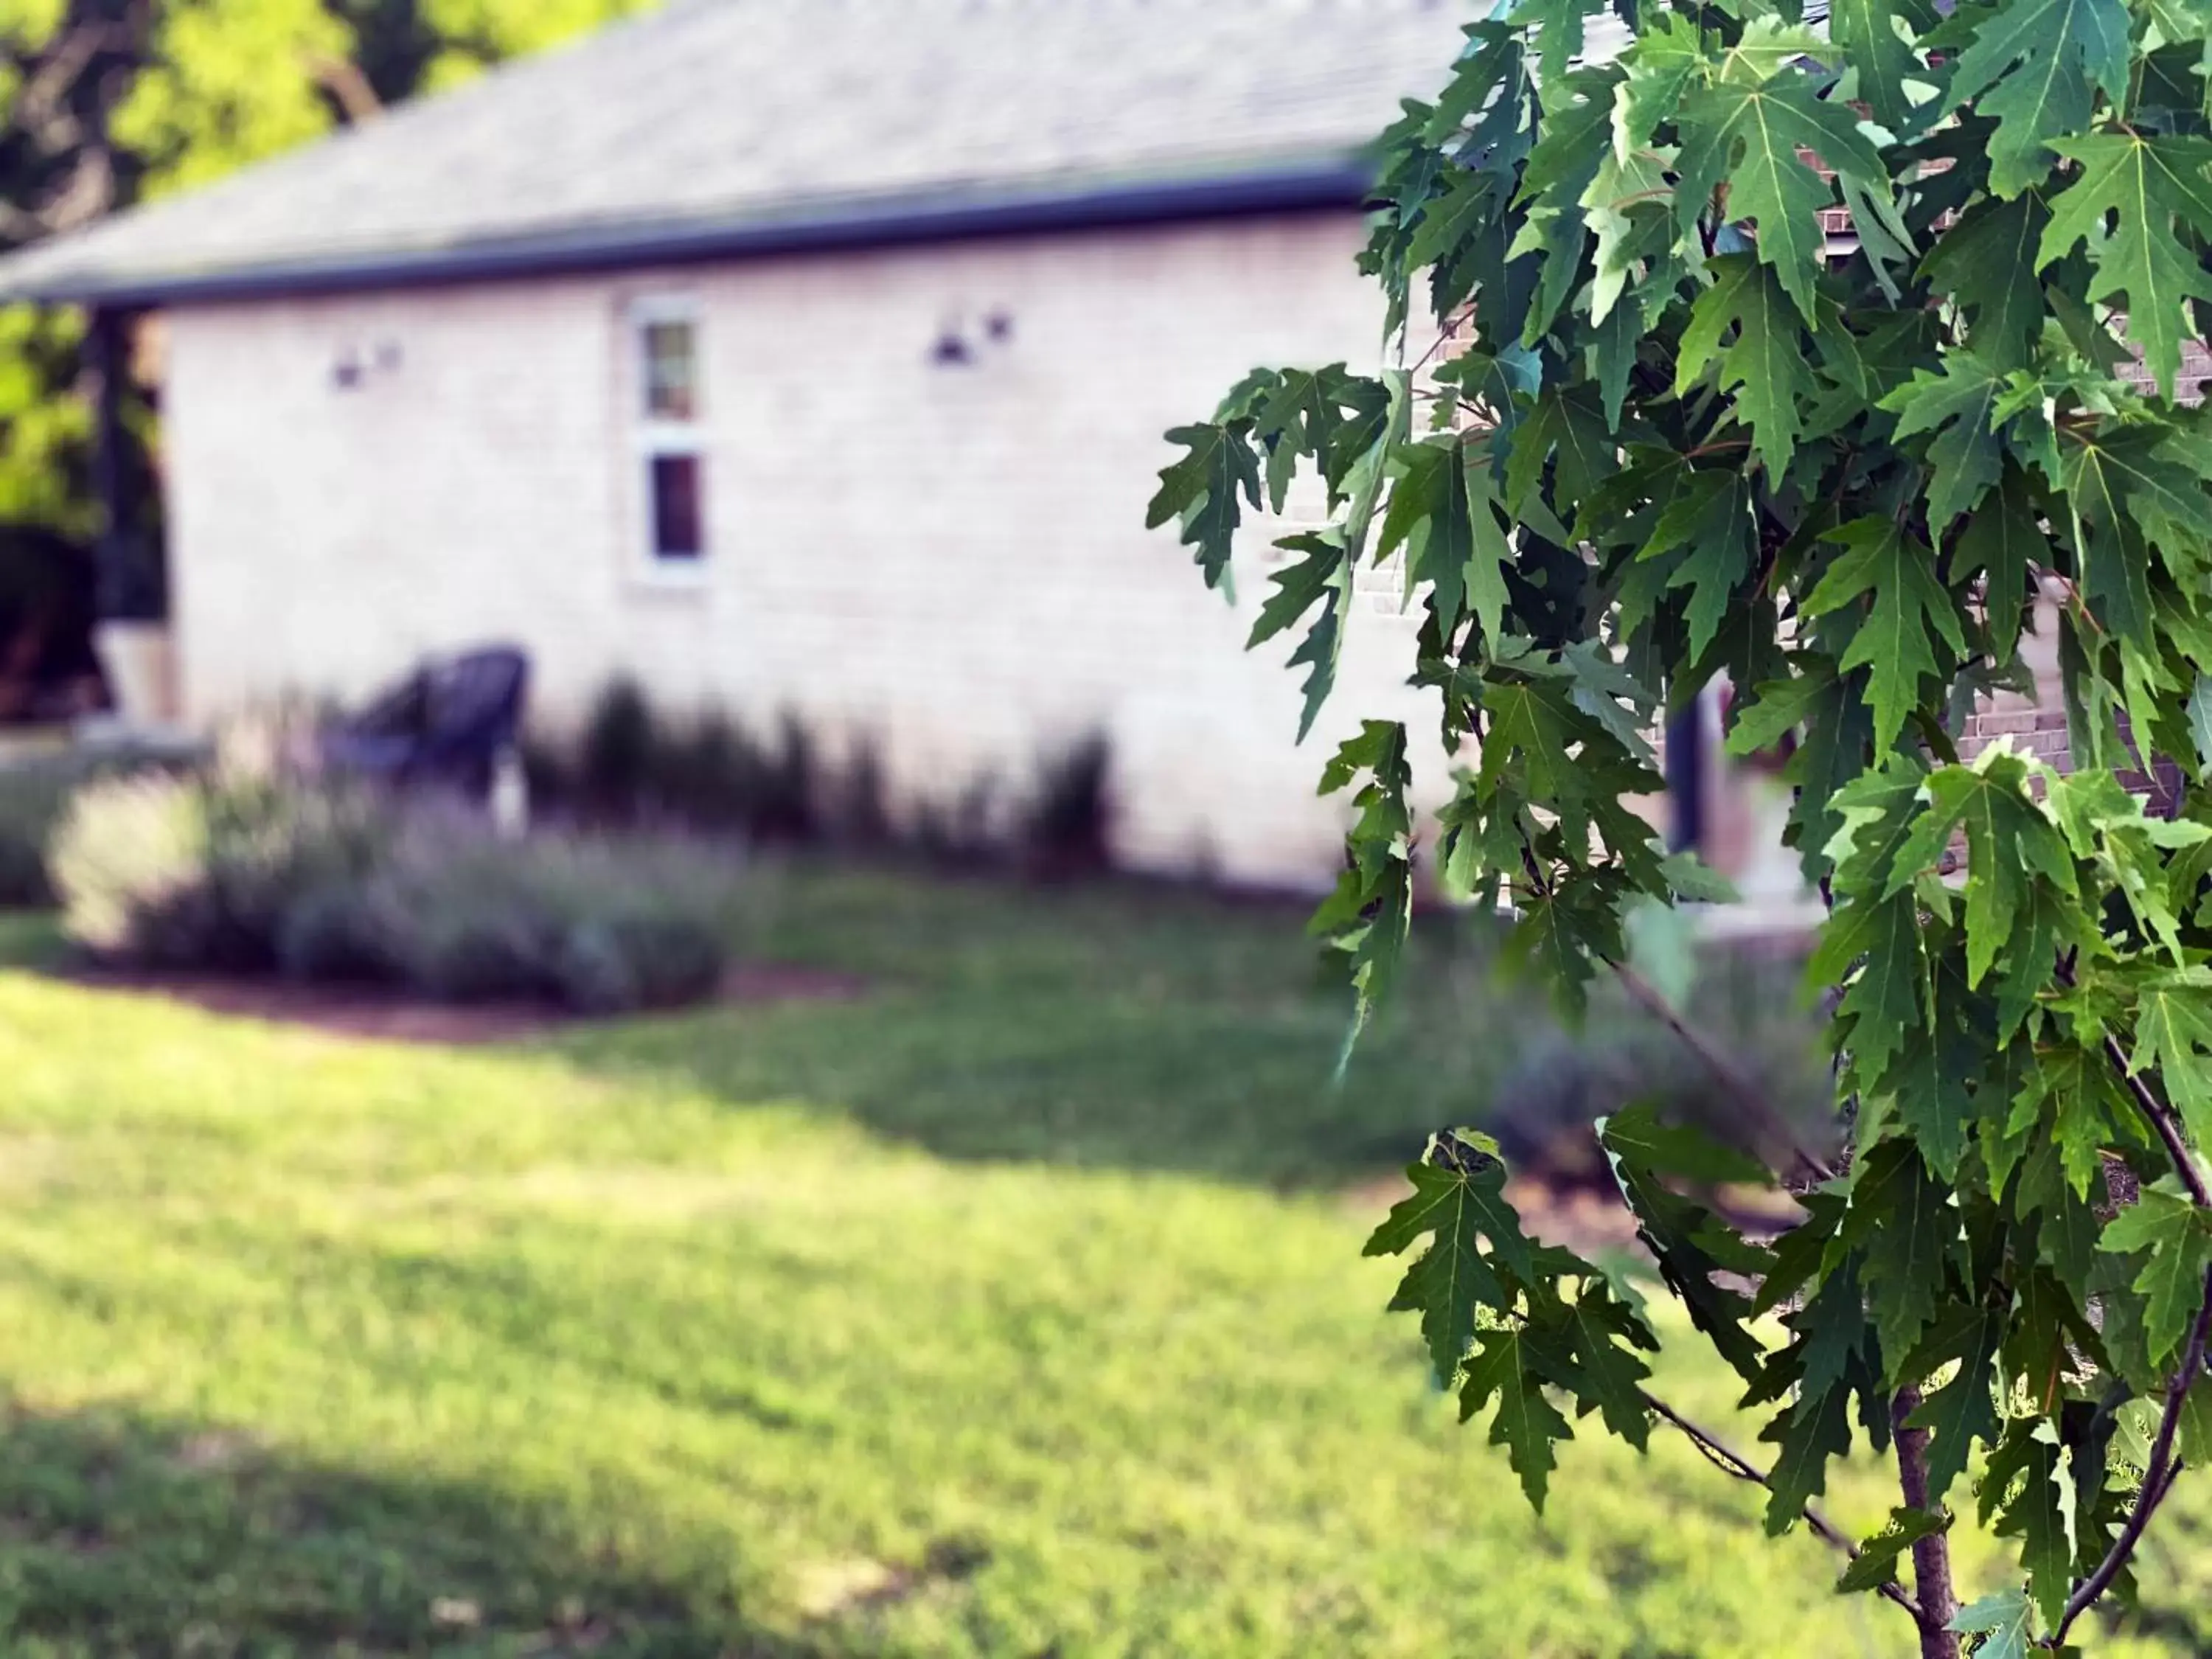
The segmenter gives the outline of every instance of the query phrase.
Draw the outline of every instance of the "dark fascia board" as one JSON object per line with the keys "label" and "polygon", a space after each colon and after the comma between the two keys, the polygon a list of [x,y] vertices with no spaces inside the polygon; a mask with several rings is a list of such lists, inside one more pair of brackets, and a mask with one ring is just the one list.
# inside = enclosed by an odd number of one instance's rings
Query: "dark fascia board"
{"label": "dark fascia board", "polygon": [[659,265],[1328,209],[1356,209],[1368,200],[1375,171],[1365,159],[1346,156],[1308,164],[1181,179],[1040,188],[986,198],[915,198],[838,205],[817,213],[778,217],[599,224],[494,240],[173,273],[67,274],[10,285],[0,270],[0,297],[129,308],[570,275]]}

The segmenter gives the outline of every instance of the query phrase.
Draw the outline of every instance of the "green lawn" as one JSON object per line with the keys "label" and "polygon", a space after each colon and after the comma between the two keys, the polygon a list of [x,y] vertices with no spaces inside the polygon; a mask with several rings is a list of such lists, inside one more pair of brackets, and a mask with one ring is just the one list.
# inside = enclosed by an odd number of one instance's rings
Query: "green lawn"
{"label": "green lawn", "polygon": [[[801,1656],[862,1655],[1888,1655],[1909,1648],[1893,1610],[1826,1593],[1834,1563],[1811,1540],[1762,1541],[1753,1499],[1676,1444],[1571,1447],[1542,1522],[1529,1517],[1504,1464],[1428,1385],[1413,1332],[1381,1315],[1394,1270],[1357,1254],[1372,1205],[1343,1194],[1441,1122],[1479,1115],[1484,1091],[1544,1022],[1487,985],[1476,951],[1445,951],[1403,1042],[1371,1045],[1340,1093],[1326,1083],[1343,1012],[1287,912],[1149,894],[1036,895],[799,871],[776,877],[761,951],[865,977],[860,999],[720,1012],[469,1054],[355,1043],[0,973],[0,1651],[10,1655],[406,1653]],[[2212,1508],[2188,1492],[2176,1533],[2148,1565],[2161,1613],[2100,1654],[2185,1653],[2209,1633]],[[1662,1382],[1685,1407],[1728,1420],[1725,1378],[1677,1362]],[[1890,1499],[1870,1473],[1832,1494],[1840,1518],[1866,1525]],[[26,963],[52,945],[40,923],[0,921],[0,957]],[[1968,1539],[1966,1571],[1986,1586],[1993,1558]]]}

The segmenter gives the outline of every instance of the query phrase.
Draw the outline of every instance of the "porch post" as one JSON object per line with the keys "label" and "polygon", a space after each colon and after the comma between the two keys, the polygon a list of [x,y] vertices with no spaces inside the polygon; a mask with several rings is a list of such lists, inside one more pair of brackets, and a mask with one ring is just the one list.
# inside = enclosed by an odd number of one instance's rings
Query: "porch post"
{"label": "porch post", "polygon": [[1663,774],[1668,801],[1668,846],[1670,851],[1702,851],[1705,835],[1705,739],[1702,693],[1666,718],[1663,748]]}
{"label": "porch post", "polygon": [[131,556],[128,544],[132,518],[125,495],[122,401],[127,361],[125,316],[112,307],[94,307],[89,313],[85,344],[86,361],[95,382],[91,484],[100,511],[100,527],[94,548],[98,614],[104,618],[115,617],[131,604]]}

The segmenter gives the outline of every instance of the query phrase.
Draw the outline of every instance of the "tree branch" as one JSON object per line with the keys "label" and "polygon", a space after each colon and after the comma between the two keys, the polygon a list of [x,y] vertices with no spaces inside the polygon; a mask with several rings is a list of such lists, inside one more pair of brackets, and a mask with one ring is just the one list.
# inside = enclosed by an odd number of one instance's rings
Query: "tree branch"
{"label": "tree branch", "polygon": [[2158,1135],[2183,1184],[2197,1206],[2212,1210],[2212,1193],[2171,1109],[2160,1101],[2140,1074],[2131,1069],[2117,1040],[2109,1035],[2104,1040],[2104,1051],[2141,1112]]}
{"label": "tree branch", "polygon": [[1683,1042],[1727,1093],[1782,1140],[1819,1182],[1832,1179],[1836,1171],[1802,1145],[1782,1115],[1755,1082],[1709,1039],[1687,1024],[1662,994],[1630,965],[1607,960],[1630,997]]}
{"label": "tree branch", "polygon": [[[1676,1036],[1700,1061],[1726,1092],[1784,1143],[1816,1179],[1822,1182],[1832,1178],[1836,1172],[1801,1143],[1781,1113],[1774,1108],[1758,1085],[1712,1042],[1688,1024],[1662,993],[1627,963],[1606,956],[1601,956],[1632,999]],[[1525,827],[1520,829],[1519,840],[1523,867],[1532,888],[1540,896],[1549,896],[1552,890]]]}
{"label": "tree branch", "polygon": [[[1650,1393],[1639,1390],[1641,1400],[1654,1413],[1685,1435],[1710,1462],[1735,1478],[1771,1490],[1768,1474],[1707,1431]],[[1802,1513],[1811,1532],[1854,1561],[1863,1552],[1814,1506],[1807,1504]],[[1920,1604],[1893,1581],[1876,1587],[1879,1594],[1899,1606],[1919,1624],[1925,1623]]]}
{"label": "tree branch", "polygon": [[2165,1498],[2180,1467],[2172,1452],[2181,1410],[2195,1379],[2204,1365],[2208,1339],[2212,1337],[2212,1270],[2207,1272],[2203,1300],[2181,1362],[2168,1382],[2164,1408],[2140,1492],[2120,1531],[2099,1566],[2073,1591],[2045,1647],[2060,1647],[2070,1626],[2107,1590],[2136,1547],[2158,1506]]}
{"label": "tree branch", "polygon": [[[2098,1566],[2073,1590],[2045,1647],[2058,1648],[2073,1624],[2106,1592],[2137,1547],[2154,1513],[2169,1492],[2181,1463],[2172,1455],[2180,1415],[2195,1380],[2204,1367],[2208,1342],[2212,1340],[2212,1270],[2207,1270],[2199,1310],[2179,1364],[2168,1379],[2162,1413],[2141,1488],[2118,1534]],[[2212,1191],[2173,1113],[2130,1062],[2117,1038],[2106,1034],[2102,1050],[2139,1110],[2158,1137],[2185,1189],[2198,1207],[2212,1211]],[[2058,961],[2056,977],[2070,988],[2075,981],[2070,953]]]}
{"label": "tree branch", "polygon": [[[1950,1567],[1948,1534],[1939,1532],[1916,1540],[1911,1546],[1922,1659],[1960,1659],[1959,1636],[1949,1628],[1959,1610]],[[1893,1436],[1899,1467],[1900,1493],[1907,1507],[1925,1512],[1931,1510],[1927,1467],[1929,1431],[1910,1425],[1910,1418],[1923,1402],[1919,1389],[1907,1386],[1898,1390],[1892,1401]]]}

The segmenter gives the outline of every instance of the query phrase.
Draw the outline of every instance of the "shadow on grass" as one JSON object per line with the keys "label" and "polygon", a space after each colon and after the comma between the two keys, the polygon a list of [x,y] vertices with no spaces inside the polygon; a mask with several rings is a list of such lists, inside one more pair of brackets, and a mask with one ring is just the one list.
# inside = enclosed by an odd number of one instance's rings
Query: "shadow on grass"
{"label": "shadow on grass", "polygon": [[55,1416],[9,1409],[0,1425],[0,1647],[15,1659],[167,1655],[265,1656],[337,1654],[592,1655],[614,1659],[812,1659],[816,1649],[750,1632],[727,1598],[571,1541],[556,1520],[471,1486],[311,1467],[264,1452],[246,1435],[185,1430],[112,1412]]}
{"label": "shadow on grass", "polygon": [[[638,1083],[697,1090],[734,1108],[797,1103],[846,1114],[871,1130],[950,1158],[1017,1160],[1188,1173],[1286,1188],[1330,1187],[1394,1171],[1418,1155],[1431,1130],[1465,1123],[1493,1128],[1524,1165],[1533,1158],[1609,1188],[1589,1130],[1593,1120],[1642,1097],[1733,1138],[1752,1134],[1689,1050],[1609,983],[1595,985],[1582,1029],[1565,1030],[1543,999],[1496,971],[1502,927],[1488,916],[1430,911],[1418,918],[1396,990],[1336,1078],[1352,1010],[1343,966],[1305,935],[1303,901],[1252,901],[1129,882],[1043,890],[793,871],[759,946],[773,957],[857,976],[875,992],[854,1001],[739,1011],[563,1035],[556,1048],[581,1070]],[[1809,1146],[1833,1134],[1832,1081],[1798,988],[1800,964],[1785,948],[1711,954],[1692,994],[1692,1019],[1721,1043]]]}
{"label": "shadow on grass", "polygon": [[57,915],[52,911],[0,908],[0,967],[40,972],[53,971],[67,964],[70,953]]}
{"label": "shadow on grass", "polygon": [[1479,1119],[1487,1088],[1534,1030],[1553,1029],[1530,998],[1498,988],[1489,970],[1492,933],[1457,917],[1424,918],[1405,994],[1360,1047],[1341,1085],[1334,1078],[1352,1010],[1345,975],[1305,934],[1304,902],[1241,900],[1130,883],[1051,889],[817,875],[798,878],[762,948],[770,958],[860,976],[873,990],[859,1000],[730,1011],[559,1035],[552,1048],[582,1071],[631,1083],[694,1089],[736,1108],[802,1103],[847,1115],[871,1130],[953,1159],[1015,1160],[1182,1172],[1285,1188],[1329,1185],[1403,1165],[1436,1127]]}

